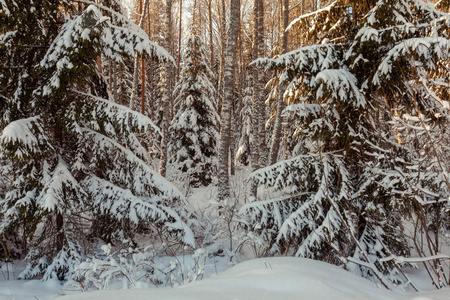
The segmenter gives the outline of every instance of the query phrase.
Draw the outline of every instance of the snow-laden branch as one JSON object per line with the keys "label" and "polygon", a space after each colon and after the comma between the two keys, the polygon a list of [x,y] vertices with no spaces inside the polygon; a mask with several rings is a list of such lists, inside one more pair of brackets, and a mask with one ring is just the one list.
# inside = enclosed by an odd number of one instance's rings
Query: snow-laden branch
{"label": "snow-laden branch", "polygon": [[93,197],[95,210],[102,214],[107,214],[119,220],[126,219],[136,224],[142,221],[147,222],[149,221],[163,224],[166,229],[172,232],[181,232],[181,241],[193,247],[195,246],[194,235],[190,229],[181,218],[176,211],[164,205],[165,196],[155,195],[150,197],[140,196],[136,196],[128,189],[124,189],[110,182],[94,176],[90,176],[85,179],[82,184]]}
{"label": "snow-laden branch", "polygon": [[[14,147],[14,157],[17,159],[22,159],[25,157],[31,157],[32,155],[41,154],[45,151],[50,151],[53,149],[42,125],[42,119],[38,116],[17,120],[10,123],[2,130],[0,137],[0,150],[5,147],[9,146]],[[0,151],[0,158],[7,154],[5,151]]]}
{"label": "snow-laden branch", "polygon": [[73,91],[81,95],[87,97],[92,100],[96,102],[95,109],[96,110],[91,113],[95,114],[98,112],[104,114],[108,117],[108,120],[114,120],[114,122],[124,128],[126,132],[130,132],[132,127],[136,128],[140,131],[146,131],[150,129],[157,134],[161,135],[160,129],[154,124],[150,118],[123,105],[121,105],[94,95],[78,91]]}

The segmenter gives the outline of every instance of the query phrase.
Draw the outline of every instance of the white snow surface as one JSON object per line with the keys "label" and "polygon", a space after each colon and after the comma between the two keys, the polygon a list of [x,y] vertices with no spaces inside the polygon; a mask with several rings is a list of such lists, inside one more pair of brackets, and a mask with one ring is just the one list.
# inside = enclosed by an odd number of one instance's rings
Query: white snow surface
{"label": "white snow surface", "polygon": [[141,300],[147,299],[166,300],[245,300],[272,300],[277,299],[290,300],[324,300],[328,299],[339,300],[389,300],[446,300],[450,299],[450,288],[419,293],[411,292],[389,291],[378,287],[372,282],[342,269],[325,263],[307,259],[287,257],[278,257],[276,258],[264,258],[251,260],[241,263],[222,273],[200,281],[176,288],[135,289],[131,290],[110,290],[78,293],[63,295],[66,293],[56,281],[0,281],[0,299],[5,300],[45,299],[74,300],[82,299],[89,300],[105,299],[112,300],[126,299]]}

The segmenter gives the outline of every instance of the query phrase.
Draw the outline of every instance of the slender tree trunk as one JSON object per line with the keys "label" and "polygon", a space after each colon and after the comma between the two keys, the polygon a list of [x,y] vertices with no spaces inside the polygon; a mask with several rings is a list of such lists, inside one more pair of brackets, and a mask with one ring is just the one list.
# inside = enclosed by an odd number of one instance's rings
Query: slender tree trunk
{"label": "slender tree trunk", "polygon": [[[139,57],[136,52],[135,56],[133,76],[132,91],[130,102],[130,108],[136,111],[140,111],[144,114],[145,108],[145,62],[144,57],[141,57],[139,63]],[[145,0],[145,3],[143,0],[139,0],[139,20],[138,25],[143,29],[144,22],[144,18],[149,4],[149,0]],[[139,70],[141,73],[140,79],[141,81],[141,101],[138,100],[139,96],[138,81],[139,83]],[[138,103],[141,102],[141,105]]]}
{"label": "slender tree trunk", "polygon": [[209,23],[209,29],[210,47],[210,68],[214,73],[215,75],[214,68],[214,54],[213,35],[212,14],[212,0],[209,0],[208,5]]}
{"label": "slender tree trunk", "polygon": [[[234,176],[235,174],[235,151],[234,153],[235,147],[235,134],[237,126],[236,121],[236,100],[234,96],[233,98],[232,107],[231,118],[232,124],[231,122],[230,133],[230,144],[229,148],[230,160],[230,175]],[[235,74],[233,78],[237,79],[238,78],[236,70],[236,64],[235,62],[234,70],[233,74]],[[237,80],[233,80],[234,82]]]}
{"label": "slender tree trunk", "polygon": [[64,219],[62,214],[61,213],[57,213],[56,216],[56,228],[57,232],[56,241],[56,248],[57,252],[61,251],[62,250],[65,243],[64,223]]}
{"label": "slender tree trunk", "polygon": [[[62,214],[58,211],[59,212],[56,212],[55,220],[56,234],[56,250],[57,252],[61,251],[65,243],[64,221],[64,218]],[[63,132],[62,128],[60,124],[56,124],[54,128],[54,137],[59,147],[64,147],[63,142]]]}
{"label": "slender tree trunk", "polygon": [[[4,236],[0,236],[0,244],[1,244],[4,251],[5,259],[6,262],[10,262],[12,261],[10,257],[6,242],[5,241],[3,237]],[[10,275],[8,274],[7,274],[8,276]]]}
{"label": "slender tree trunk", "polygon": [[178,48],[177,67],[177,74],[176,81],[178,81],[179,80],[180,72],[181,52],[181,44],[182,26],[182,5],[183,1],[182,0],[178,0],[180,1],[179,8],[179,23],[178,42]]}
{"label": "slender tree trunk", "polygon": [[222,105],[220,139],[219,150],[218,167],[219,189],[218,195],[219,201],[223,201],[230,196],[229,175],[229,151],[230,143],[231,113],[233,100],[234,84],[234,72],[237,44],[237,40],[240,27],[240,0],[231,0],[230,7],[230,13],[228,39],[224,69],[224,96]]}
{"label": "slender tree trunk", "polygon": [[[259,119],[258,115],[259,111],[260,85],[258,81],[259,76],[258,73],[259,69],[257,66],[253,66],[252,70],[253,76],[253,97],[252,114],[251,116],[252,120],[252,124],[250,142],[251,162],[253,171],[259,169],[259,151],[258,147],[259,129],[258,123]],[[258,15],[258,11],[261,0],[254,0],[254,17],[253,40],[253,61],[259,57],[259,37],[260,33],[258,30],[258,24],[259,20]],[[252,185],[252,196],[256,196],[256,186]]]}
{"label": "slender tree trunk", "polygon": [[145,115],[146,97],[146,77],[145,66],[146,66],[144,58],[142,56],[141,61],[141,113]]}
{"label": "slender tree trunk", "polygon": [[[225,0],[221,0],[222,13],[221,24],[220,38],[221,40],[221,55],[218,85],[218,89],[216,89],[220,91],[223,89],[224,85],[224,79],[225,57],[225,49],[227,44],[226,41],[226,19],[225,4]],[[219,94],[219,110],[218,112],[221,116],[222,103],[224,96]]]}
{"label": "slender tree trunk", "polygon": [[[163,94],[163,114],[162,123],[161,130],[162,128],[161,150],[159,172],[162,176],[166,176],[167,163],[168,157],[167,149],[168,145],[168,129],[171,116],[171,111],[170,107],[172,102],[172,95],[171,74],[172,68],[166,64],[165,69],[165,84]],[[172,10],[172,0],[166,0],[166,22],[165,26],[166,44],[166,49],[171,49],[172,39],[172,18],[171,14]]]}
{"label": "slender tree trunk", "polygon": [[103,72],[101,60],[101,56],[97,56],[96,58],[97,68],[98,66],[98,71],[101,75]]}
{"label": "slender tree trunk", "polygon": [[203,32],[202,27],[202,13],[201,9],[202,7],[201,3],[203,2],[199,1],[198,2],[197,6],[198,12],[198,27],[199,35],[202,35]]}
{"label": "slender tree trunk", "polygon": [[123,62],[119,64],[119,70],[118,87],[119,91],[118,92],[118,98],[116,98],[116,102],[117,100],[119,104],[123,105],[127,105],[127,99],[128,99],[126,94],[124,82],[124,70],[125,66],[124,66]]}
{"label": "slender tree trunk", "polygon": [[[253,95],[252,118],[252,135],[250,140],[250,144],[252,165],[252,170],[255,171],[264,166],[266,162],[265,128],[265,115],[264,98],[262,97],[263,91],[263,71],[260,66],[254,65],[253,68]],[[254,8],[253,49],[253,59],[256,59],[262,56],[263,48],[263,0],[254,0]],[[257,186],[252,182],[251,195],[255,197],[257,196]]]}
{"label": "slender tree trunk", "polygon": [[[136,52],[135,54],[134,61],[133,78],[132,87],[132,91],[130,101],[130,108],[137,111],[139,110],[138,98],[139,90],[138,92],[139,71],[139,57]],[[139,24],[142,18],[142,9],[143,5],[142,0],[139,0],[139,10],[138,12],[140,16],[139,22]],[[143,70],[142,69],[141,73],[145,71]]]}
{"label": "slender tree trunk", "polygon": [[[257,108],[258,134],[258,138],[259,146],[258,144],[259,154],[259,162],[258,164],[260,168],[265,167],[267,164],[268,153],[266,141],[266,132],[265,128],[266,116],[265,110],[266,110],[265,104],[264,89],[264,69],[260,66],[256,66],[257,72],[257,78],[258,94],[255,93],[255,98],[254,100],[258,103]],[[264,55],[264,9],[263,0],[255,0],[255,2],[258,2],[257,19],[258,20],[257,25],[258,36],[256,41],[257,45],[258,55],[254,58],[263,57]]]}
{"label": "slender tree trunk", "polygon": [[111,78],[111,91],[112,101],[116,102],[118,101],[117,96],[117,77],[118,77],[116,72],[118,69],[117,63],[115,61],[111,61],[112,67]]}
{"label": "slender tree trunk", "polygon": [[133,78],[131,96],[129,104],[129,107],[134,110],[138,111],[139,104],[138,103],[138,96],[139,92],[138,88],[139,76],[139,65],[140,67],[139,61],[139,57],[136,52],[134,59],[134,63]]}
{"label": "slender tree trunk", "polygon": [[154,90],[154,86],[153,81],[155,76],[154,75],[154,65],[151,60],[149,60],[148,65],[148,73],[147,77],[149,92],[149,99],[147,102],[148,115],[153,121],[154,114],[153,109],[153,105],[154,93],[153,95]]}
{"label": "slender tree trunk", "polygon": [[[276,163],[280,146],[281,137],[282,133],[282,119],[281,115],[285,105],[283,100],[283,96],[285,91],[284,85],[279,84],[279,94],[277,106],[277,112],[273,132],[269,158],[269,165]],[[282,53],[287,53],[288,35],[286,29],[289,24],[289,0],[280,0],[280,4],[282,4],[283,8],[281,13],[283,17],[282,18]]]}
{"label": "slender tree trunk", "polygon": [[114,62],[112,60],[108,60],[108,82],[107,80],[108,86],[108,90],[110,95],[112,95],[112,88],[113,82],[112,78],[113,74],[113,66]]}

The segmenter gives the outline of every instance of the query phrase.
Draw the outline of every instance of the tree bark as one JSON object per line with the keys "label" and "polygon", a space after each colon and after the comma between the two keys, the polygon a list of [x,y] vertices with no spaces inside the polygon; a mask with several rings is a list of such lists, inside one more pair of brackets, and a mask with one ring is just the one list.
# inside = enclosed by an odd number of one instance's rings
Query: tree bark
{"label": "tree bark", "polygon": [[214,54],[213,35],[212,14],[212,0],[209,0],[208,4],[209,22],[209,29],[210,47],[210,68],[215,74],[214,69]]}
{"label": "tree bark", "polygon": [[138,91],[139,71],[139,57],[136,52],[134,59],[134,63],[133,78],[131,96],[129,104],[129,107],[134,110],[138,111],[138,106],[139,108],[138,101],[138,95],[139,91]]}
{"label": "tree bark", "polygon": [[128,97],[127,98],[126,93],[124,81],[124,69],[125,67],[123,62],[122,62],[120,63],[119,64],[119,70],[118,87],[119,91],[118,92],[118,96],[116,101],[120,104],[126,106],[128,105],[127,101]]}
{"label": "tree bark", "polygon": [[[252,69],[253,73],[253,95],[252,118],[252,135],[250,139],[250,144],[252,164],[252,170],[255,171],[266,164],[267,158],[265,140],[265,111],[263,93],[263,71],[261,67],[255,64]],[[254,60],[262,56],[263,52],[263,0],[254,0],[254,17],[253,40],[253,60]],[[257,196],[257,187],[253,182],[251,190],[251,195],[255,197]]]}
{"label": "tree bark", "polygon": [[218,198],[222,202],[230,196],[229,175],[229,151],[230,143],[231,113],[233,100],[234,84],[234,72],[237,44],[237,40],[240,27],[240,0],[231,0],[230,7],[230,13],[228,37],[224,69],[224,96],[222,104],[220,139],[219,149],[218,168],[219,187]]}
{"label": "tree bark", "polygon": [[177,67],[177,74],[176,81],[178,81],[179,80],[180,72],[181,52],[181,43],[182,25],[182,5],[183,1],[181,0],[180,0],[179,9],[179,23],[178,42],[178,48]]}
{"label": "tree bark", "polygon": [[[283,96],[285,92],[285,86],[282,86],[279,82],[279,93],[277,105],[277,112],[273,132],[269,158],[269,165],[276,163],[280,146],[281,137],[282,133],[282,119],[281,115],[284,108],[285,104],[283,100]],[[288,41],[288,33],[285,31],[289,24],[289,0],[280,0],[280,4],[284,5],[281,13],[282,15],[282,29],[282,54],[287,53]]]}
{"label": "tree bark", "polygon": [[[167,162],[168,158],[167,154],[168,140],[168,130],[170,119],[171,112],[170,108],[167,107],[171,105],[172,90],[171,79],[171,68],[167,63],[165,69],[165,82],[163,94],[163,115],[161,129],[162,132],[161,147],[160,161],[159,172],[162,176],[166,176]],[[165,46],[167,50],[171,49],[172,37],[172,29],[171,31],[172,17],[171,13],[172,11],[172,0],[166,0],[166,21],[165,28],[166,42]]]}
{"label": "tree bark", "polygon": [[[227,44],[226,41],[226,19],[225,14],[226,16],[225,7],[225,0],[221,0],[222,13],[221,24],[220,36],[221,44],[221,49],[220,64],[219,71],[218,86],[217,90],[222,90],[224,86],[225,53],[225,49]],[[219,93],[219,98],[218,96],[219,104],[218,106],[219,110],[218,112],[220,116],[221,115],[222,103],[224,96]]]}
{"label": "tree bark", "polygon": [[[257,70],[257,80],[258,90],[259,94],[257,99],[254,100],[258,102],[258,125],[259,159],[259,167],[261,168],[267,166],[267,160],[268,154],[266,140],[266,136],[265,123],[266,121],[264,89],[264,69],[260,66],[256,66]],[[258,56],[254,58],[256,59],[264,56],[264,9],[263,0],[256,0],[258,3],[257,17],[258,23],[257,22],[258,39],[256,40],[257,44]]]}
{"label": "tree bark", "polygon": [[[56,239],[55,244],[57,253],[61,251],[65,243],[64,221],[64,217],[61,212],[57,211],[55,213],[55,219]],[[60,148],[64,147],[63,142],[63,132],[62,128],[60,124],[56,124],[54,127],[54,138]]]}
{"label": "tree bark", "polygon": [[141,61],[141,112],[144,116],[145,115],[146,97],[146,87],[145,64],[146,66],[145,61],[142,56]]}

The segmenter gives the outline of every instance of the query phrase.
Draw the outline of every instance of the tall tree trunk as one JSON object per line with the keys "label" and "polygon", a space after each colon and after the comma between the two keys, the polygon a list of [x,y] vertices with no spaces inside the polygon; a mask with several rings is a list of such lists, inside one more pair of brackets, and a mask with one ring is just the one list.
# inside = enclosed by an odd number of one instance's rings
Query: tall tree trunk
{"label": "tall tree trunk", "polygon": [[134,59],[133,77],[132,86],[131,96],[129,104],[129,107],[134,110],[138,111],[139,107],[138,100],[139,89],[138,91],[139,73],[139,65],[140,67],[139,61],[139,57],[136,52]]}
{"label": "tall tree trunk", "polygon": [[[225,49],[227,44],[226,41],[226,19],[225,4],[225,0],[221,0],[221,12],[222,12],[220,36],[221,44],[220,69],[219,71],[218,86],[217,90],[221,91],[223,89],[224,85],[225,53]],[[224,96],[219,93],[219,98],[218,96],[219,104],[218,106],[219,110],[218,112],[221,116],[222,103]]]}
{"label": "tall tree trunk", "polygon": [[[56,239],[55,243],[56,249],[57,252],[61,251],[65,243],[64,221],[64,217],[62,213],[58,211],[56,213],[55,219],[56,235]],[[56,124],[54,127],[54,137],[56,142],[59,147],[64,147],[63,142],[63,131],[61,125],[62,124]]]}
{"label": "tall tree trunk", "polygon": [[183,1],[181,0],[180,0],[179,9],[179,23],[178,42],[178,48],[177,67],[177,72],[176,81],[178,81],[179,80],[180,72],[181,52],[181,44],[182,26],[182,5]]}
{"label": "tall tree trunk", "polygon": [[118,96],[116,99],[117,102],[122,105],[128,105],[127,100],[128,99],[126,94],[124,80],[124,69],[125,67],[123,62],[119,63],[119,69],[118,88]]}
{"label": "tall tree trunk", "polygon": [[[135,53],[134,68],[133,75],[132,92],[130,100],[130,108],[137,111],[144,113],[145,109],[145,61],[143,56],[141,57],[139,63],[139,56]],[[144,18],[149,4],[149,0],[145,0],[145,3],[143,0],[139,0],[139,19],[138,25],[143,29],[144,22]],[[141,97],[140,101],[138,100],[139,92],[138,86],[139,78],[139,68],[141,73]],[[138,103],[141,102],[141,105]]]}
{"label": "tall tree trunk", "polygon": [[[269,158],[269,165],[276,163],[280,146],[281,137],[282,133],[282,119],[281,115],[285,105],[283,100],[283,96],[285,91],[285,86],[279,85],[279,93],[277,107],[277,112],[273,132]],[[286,31],[286,29],[289,24],[289,0],[280,0],[280,4],[281,4],[283,8],[281,12],[282,16],[282,53],[286,53],[288,45],[288,34]]]}
{"label": "tall tree trunk", "polygon": [[153,62],[149,59],[148,65],[148,69],[147,82],[149,90],[149,99],[147,102],[147,110],[148,110],[147,114],[153,121],[154,119],[153,105],[154,93],[154,85],[153,81],[155,77],[154,74],[154,66]]}
{"label": "tall tree trunk", "polygon": [[212,0],[209,0],[208,5],[209,23],[209,29],[210,47],[210,68],[214,73],[215,75],[214,68],[214,54],[213,35],[212,14]]}
{"label": "tall tree trunk", "polygon": [[[165,69],[165,82],[163,94],[163,115],[161,129],[162,129],[161,150],[159,172],[162,176],[166,176],[167,163],[168,157],[167,158],[168,136],[168,129],[171,116],[171,109],[166,107],[171,106],[172,90],[171,77],[172,69],[170,65],[166,64]],[[171,49],[172,39],[172,13],[172,0],[166,0],[166,21],[165,28],[166,42],[165,46],[168,51]]]}
{"label": "tall tree trunk", "polygon": [[[263,71],[261,67],[257,65],[253,65],[253,95],[252,118],[252,134],[250,142],[252,165],[252,170],[255,171],[266,164],[266,160],[265,129],[265,111],[263,93]],[[253,59],[256,59],[262,56],[263,48],[263,0],[254,0],[254,8],[253,49]],[[257,189],[256,185],[252,183],[251,194],[252,196],[256,197]]]}
{"label": "tall tree trunk", "polygon": [[57,233],[56,240],[56,248],[57,252],[59,252],[63,249],[65,242],[64,223],[64,218],[62,214],[58,212],[56,215],[56,219],[55,221]]}
{"label": "tall tree trunk", "polygon": [[[258,104],[257,108],[258,112],[258,138],[259,146],[258,144],[259,152],[259,167],[265,167],[267,164],[268,153],[267,149],[265,123],[266,121],[264,89],[264,70],[262,66],[256,66],[257,70],[257,75],[258,94],[256,94],[255,99]],[[264,56],[264,7],[263,0],[254,0],[258,2],[257,18],[258,22],[257,27],[258,35],[257,41],[258,56],[254,58],[256,59]]]}
{"label": "tall tree trunk", "polygon": [[111,82],[111,91],[112,101],[116,102],[118,101],[117,96],[117,74],[118,66],[116,62],[114,61],[110,61],[110,62],[112,65],[112,69],[110,78]]}
{"label": "tall tree trunk", "polygon": [[224,96],[222,106],[221,120],[220,139],[219,150],[218,167],[219,189],[218,195],[219,201],[223,201],[230,196],[229,175],[229,152],[230,142],[231,114],[234,90],[234,71],[236,56],[237,42],[240,25],[240,0],[231,0],[230,7],[230,13],[228,39],[226,53],[224,69]]}
{"label": "tall tree trunk", "polygon": [[141,113],[145,115],[146,97],[146,83],[145,66],[146,66],[144,58],[142,56],[141,61]]}

